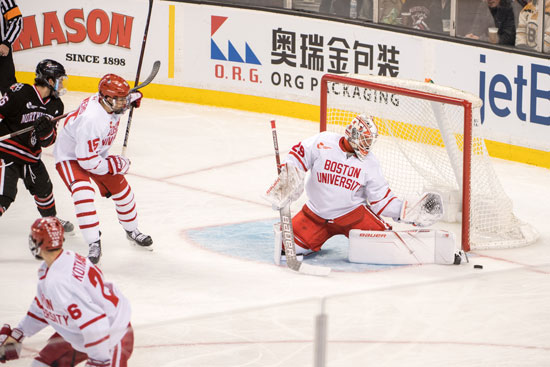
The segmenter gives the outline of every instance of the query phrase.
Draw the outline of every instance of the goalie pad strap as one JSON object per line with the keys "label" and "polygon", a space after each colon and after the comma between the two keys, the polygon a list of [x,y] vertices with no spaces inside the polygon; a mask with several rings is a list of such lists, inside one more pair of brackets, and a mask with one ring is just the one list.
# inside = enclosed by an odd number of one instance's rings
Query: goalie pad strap
{"label": "goalie pad strap", "polygon": [[349,250],[348,257],[350,262],[361,263],[394,265],[417,264],[453,264],[457,251],[454,233],[442,230],[421,230],[399,231],[373,231],[351,230],[349,234]]}

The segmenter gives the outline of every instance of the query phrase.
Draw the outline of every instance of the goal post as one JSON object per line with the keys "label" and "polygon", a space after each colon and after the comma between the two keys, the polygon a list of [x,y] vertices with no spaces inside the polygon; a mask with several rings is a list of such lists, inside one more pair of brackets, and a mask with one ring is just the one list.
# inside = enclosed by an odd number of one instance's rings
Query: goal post
{"label": "goal post", "polygon": [[483,139],[480,115],[481,99],[470,93],[432,83],[386,77],[354,74],[341,75],[325,74],[321,80],[320,113],[320,130],[344,134],[345,128],[358,113],[365,113],[372,116],[379,130],[379,138],[372,150],[380,161],[385,176],[393,191],[399,196],[404,198],[420,194],[425,191],[437,191],[443,195],[446,210],[444,221],[461,223],[461,241],[463,250],[519,247],[535,242],[539,235],[530,225],[522,222],[515,217],[511,201],[504,191],[493,168]]}

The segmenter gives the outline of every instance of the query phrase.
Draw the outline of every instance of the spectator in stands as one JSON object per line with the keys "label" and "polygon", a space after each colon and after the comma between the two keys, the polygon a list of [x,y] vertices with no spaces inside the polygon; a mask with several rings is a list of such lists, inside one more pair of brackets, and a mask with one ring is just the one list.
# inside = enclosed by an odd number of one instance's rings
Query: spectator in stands
{"label": "spectator in stands", "polygon": [[[350,18],[350,6],[351,0],[322,0],[319,9],[319,13],[335,15],[339,17]],[[356,16],[360,16],[363,3],[363,0],[357,0]]]}
{"label": "spectator in stands", "polygon": [[401,12],[403,4],[401,0],[379,0],[379,22],[387,24],[396,24],[401,25],[398,20],[401,16]]}
{"label": "spectator in stands", "polygon": [[[537,6],[538,0],[534,0],[531,2],[527,3],[520,13],[519,17],[519,21],[516,34],[516,47],[520,48],[536,50],[541,36],[539,32],[537,32],[538,28],[538,15]],[[542,52],[546,53],[550,53],[550,0],[545,1],[544,16],[544,39]]]}
{"label": "spectator in stands", "polygon": [[403,6],[402,11],[411,13],[411,23],[410,27],[417,29],[434,32],[443,32],[442,21],[442,0],[407,0]]}
{"label": "spectator in stands", "polygon": [[522,10],[530,1],[531,0],[512,0],[512,7],[514,12],[514,16],[515,24],[518,25],[519,23],[519,15]]}
{"label": "spectator in stands", "polygon": [[466,35],[467,38],[478,39],[485,41],[489,41],[488,34],[488,29],[494,27],[498,28],[498,44],[505,45],[515,45],[516,30],[514,20],[514,13],[512,7],[511,0],[482,0],[479,7],[474,20],[471,32]]}

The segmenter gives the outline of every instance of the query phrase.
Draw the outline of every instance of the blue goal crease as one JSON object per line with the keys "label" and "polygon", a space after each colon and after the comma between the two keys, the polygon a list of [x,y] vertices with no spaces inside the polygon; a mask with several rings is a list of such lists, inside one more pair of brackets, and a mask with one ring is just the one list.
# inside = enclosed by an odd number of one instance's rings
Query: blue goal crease
{"label": "blue goal crease", "polygon": [[[273,226],[278,220],[274,219],[254,222],[237,223],[191,230],[187,231],[189,238],[204,248],[223,254],[248,260],[266,263],[274,265],[273,260],[274,237]],[[337,271],[354,272],[381,271],[396,267],[402,267],[402,265],[357,264],[348,262],[348,239],[344,236],[335,236],[327,241],[320,252],[309,255],[304,258],[304,262],[313,265],[327,266]]]}

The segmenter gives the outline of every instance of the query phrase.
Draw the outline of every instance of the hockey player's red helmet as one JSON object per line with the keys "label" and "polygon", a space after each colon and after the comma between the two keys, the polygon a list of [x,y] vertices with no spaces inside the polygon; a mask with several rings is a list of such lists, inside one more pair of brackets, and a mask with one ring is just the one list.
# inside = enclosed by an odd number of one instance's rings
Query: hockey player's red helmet
{"label": "hockey player's red helmet", "polygon": [[61,249],[64,241],[64,228],[58,219],[54,217],[45,217],[37,219],[32,225],[29,239],[29,247],[32,253],[37,259],[41,259],[40,254],[40,250],[56,250]]}
{"label": "hockey player's red helmet", "polygon": [[378,131],[376,126],[372,117],[364,114],[360,114],[353,119],[351,123],[347,127],[345,133],[348,141],[355,152],[358,159],[363,160],[369,152],[378,137]]}
{"label": "hockey player's red helmet", "polygon": [[[106,74],[100,81],[98,87],[99,93],[105,103],[112,109],[114,113],[123,113],[129,105],[129,99],[130,85],[121,77],[114,74]],[[106,99],[110,96],[111,100]]]}

